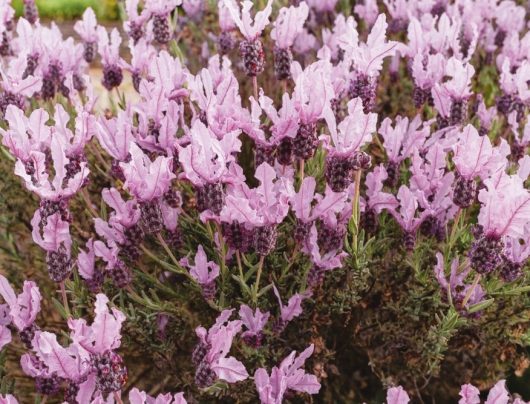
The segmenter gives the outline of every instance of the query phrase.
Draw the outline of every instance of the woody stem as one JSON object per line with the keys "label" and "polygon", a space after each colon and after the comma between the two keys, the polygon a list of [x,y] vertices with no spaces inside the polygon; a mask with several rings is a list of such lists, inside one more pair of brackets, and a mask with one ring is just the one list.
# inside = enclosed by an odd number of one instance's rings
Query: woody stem
{"label": "woody stem", "polygon": [[63,305],[67,314],[67,315],[70,319],[71,316],[69,308],[68,298],[67,297],[64,281],[63,281],[61,282],[60,283],[60,292],[62,297]]}
{"label": "woody stem", "polygon": [[477,274],[474,280],[472,285],[469,289],[464,298],[462,302],[462,308],[466,307],[465,306],[468,302],[477,286],[481,278],[481,274]]}
{"label": "woody stem", "polygon": [[166,242],[163,237],[160,233],[157,233],[157,238],[160,243],[173,262],[175,266],[180,267],[180,264],[172,252],[170,248]]}
{"label": "woody stem", "polygon": [[353,236],[353,244],[352,246],[356,251],[357,247],[357,238],[359,233],[360,219],[360,211],[359,207],[360,193],[360,189],[361,175],[362,171],[359,169],[356,170],[354,175],[355,187],[354,196],[352,204],[352,217],[354,221],[355,227],[355,233]]}

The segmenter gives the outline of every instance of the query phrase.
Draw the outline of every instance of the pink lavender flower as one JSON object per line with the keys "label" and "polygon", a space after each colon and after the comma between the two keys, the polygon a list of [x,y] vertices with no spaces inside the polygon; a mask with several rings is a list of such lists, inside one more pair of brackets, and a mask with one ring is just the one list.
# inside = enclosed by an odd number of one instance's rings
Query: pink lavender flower
{"label": "pink lavender flower", "polygon": [[297,134],[293,141],[293,152],[294,156],[301,160],[306,160],[313,156],[318,144],[317,121],[323,118],[332,116],[331,104],[331,100],[335,98],[334,89],[331,82],[331,63],[325,59],[311,64],[306,69],[302,70],[301,66],[297,63],[293,64],[292,72],[295,83],[295,89],[292,97],[295,109],[299,112],[300,122]]}
{"label": "pink lavender flower", "polygon": [[42,28],[40,25],[32,26],[25,18],[19,18],[16,29],[18,37],[15,39],[19,42],[17,47],[19,52],[19,57],[24,57],[27,63],[24,71],[21,77],[26,78],[35,74],[38,66],[40,57],[43,51],[43,42],[41,36]]}
{"label": "pink lavender flower", "polygon": [[339,0],[306,0],[309,6],[319,13],[332,12],[335,8],[338,1]]}
{"label": "pink lavender flower", "polygon": [[83,15],[83,19],[76,22],[74,29],[81,38],[83,42],[84,50],[84,58],[86,62],[91,63],[95,59],[97,42],[99,37],[98,34],[98,26],[95,13],[94,13],[93,9],[89,7],[85,11]]}
{"label": "pink lavender flower", "polygon": [[135,45],[145,34],[144,29],[145,22],[150,18],[150,14],[148,9],[144,8],[141,13],[138,12],[139,0],[125,0],[125,9],[127,17],[126,21],[124,23],[124,29],[132,40]]}
{"label": "pink lavender flower", "polygon": [[475,70],[471,64],[463,62],[452,56],[447,62],[445,66],[445,75],[451,77],[451,79],[442,83],[435,84],[433,91],[436,95],[434,98],[434,103],[438,110],[442,109],[441,104],[445,102],[440,99],[450,97],[450,106],[449,116],[451,125],[457,125],[463,123],[467,117],[467,100],[471,95],[471,80],[475,72]]}
{"label": "pink lavender flower", "polygon": [[315,177],[305,177],[301,183],[299,191],[291,197],[290,202],[293,211],[297,221],[294,236],[296,242],[300,244],[304,242],[308,235],[312,224],[313,218],[311,214],[312,206],[315,198],[316,182]]}
{"label": "pink lavender flower", "polygon": [[353,67],[355,72],[355,76],[350,85],[350,98],[361,97],[366,114],[375,107],[376,85],[377,78],[381,71],[384,58],[392,56],[401,48],[398,42],[386,40],[386,31],[388,26],[385,14],[380,14],[377,19],[368,36],[366,43],[360,43],[358,32],[354,27],[350,27],[341,38],[341,47],[344,51],[345,58]]}
{"label": "pink lavender flower", "polygon": [[310,258],[313,265],[309,273],[307,282],[309,288],[314,288],[322,283],[326,272],[342,267],[342,260],[347,254],[343,252],[340,248],[327,251],[323,254],[321,254],[318,240],[318,234],[316,224],[313,223],[305,244],[303,250]]}
{"label": "pink lavender flower", "polygon": [[18,404],[18,402],[16,398],[12,395],[11,394],[7,394],[5,395],[0,395],[0,403],[3,404]]}
{"label": "pink lavender flower", "polygon": [[507,145],[503,142],[502,147],[493,147],[487,136],[480,136],[475,128],[471,125],[467,125],[460,134],[460,137],[454,148],[454,155],[453,160],[457,170],[457,175],[454,192],[454,203],[463,208],[470,206],[474,200],[476,195],[476,186],[474,181],[475,177],[479,177],[483,180],[497,171],[503,169],[506,164],[506,156],[510,152],[506,149]]}
{"label": "pink lavender flower", "polygon": [[159,155],[153,162],[134,142],[130,145],[131,162],[124,162],[120,163],[126,179],[124,186],[141,202],[149,202],[157,199],[163,196],[169,188],[171,181],[175,176],[172,171],[173,160]]}
{"label": "pink lavender flower", "polygon": [[416,108],[419,108],[426,103],[431,106],[434,106],[434,101],[431,91],[434,85],[442,81],[444,75],[445,65],[446,61],[442,54],[426,55],[418,52],[413,58],[412,65],[412,73],[415,85],[414,89],[413,98]]}
{"label": "pink lavender flower", "polygon": [[[506,389],[506,380],[501,380],[495,384],[495,385],[490,391],[484,404],[507,404],[510,398],[507,390]],[[459,400],[459,404],[478,404],[481,402],[480,397],[480,391],[474,386],[470,384],[466,384],[461,387],[460,396],[463,397]]]}
{"label": "pink lavender flower", "polygon": [[245,184],[240,184],[236,191],[242,193],[226,199],[226,209],[221,212],[221,218],[229,223],[235,221],[249,225],[254,228],[253,239],[253,245],[256,253],[263,256],[267,255],[275,248],[277,239],[277,225],[282,222],[288,213],[289,207],[288,201],[293,192],[292,184],[278,177],[274,169],[266,163],[262,163],[256,170],[255,176],[261,184],[251,191]]}
{"label": "pink lavender flower", "polygon": [[193,20],[198,21],[202,15],[203,9],[204,11],[205,5],[204,0],[183,0],[182,2],[182,6],[188,17]]}
{"label": "pink lavender flower", "polygon": [[45,218],[45,223],[42,227],[42,221],[41,210],[37,209],[31,222],[33,229],[32,234],[34,242],[47,252],[46,260],[50,277],[55,282],[62,282],[70,275],[72,266],[71,257],[71,249],[72,241],[69,229],[69,223],[61,218],[61,213],[55,213]]}
{"label": "pink lavender flower", "polygon": [[201,211],[210,210],[215,214],[220,214],[224,203],[224,196],[223,183],[229,181],[232,176],[229,169],[229,165],[233,160],[232,153],[240,151],[241,142],[238,138],[239,131],[227,133],[223,139],[219,141],[203,123],[196,120],[191,129],[191,143],[187,146],[179,150],[179,157],[184,171],[183,176],[193,183],[197,188],[199,208]]}
{"label": "pink lavender flower", "polygon": [[129,393],[129,400],[130,404],[146,404],[150,403],[161,404],[188,404],[184,397],[184,393],[177,393],[173,395],[169,393],[165,394],[161,393],[156,398],[150,396],[146,393],[134,387]]}
{"label": "pink lavender flower", "polygon": [[0,294],[4,299],[6,305],[0,305],[1,318],[0,319],[0,349],[11,341],[11,332],[8,327],[11,323],[15,326],[19,333],[20,338],[27,347],[31,347],[31,341],[35,333],[38,328],[35,324],[36,317],[40,311],[40,305],[42,298],[39,289],[35,283],[31,281],[24,281],[22,292],[17,296],[6,278],[0,275]]}
{"label": "pink lavender flower", "polygon": [[242,322],[238,320],[228,321],[233,311],[234,310],[224,310],[219,316],[213,326],[208,330],[201,326],[196,328],[196,334],[199,339],[199,343],[194,351],[192,361],[197,367],[195,377],[195,381],[198,387],[203,388],[208,387],[218,379],[224,380],[229,383],[233,383],[244,380],[248,378],[248,374],[244,365],[234,357],[227,357],[229,352],[234,338],[241,330]]}
{"label": "pink lavender flower", "polygon": [[280,80],[284,80],[290,77],[290,71],[292,60],[291,48],[296,38],[302,30],[309,13],[309,8],[305,2],[301,2],[298,7],[292,6],[288,8],[284,7],[280,9],[279,15],[275,21],[274,26],[271,32],[271,38],[275,41],[274,56],[276,77]]}
{"label": "pink lavender flower", "polygon": [[129,47],[131,54],[131,64],[124,64],[126,70],[130,72],[132,76],[133,85],[136,91],[140,93],[140,84],[143,80],[148,79],[149,67],[156,55],[156,49],[145,40],[140,39],[136,43],[132,42],[129,43]]}
{"label": "pink lavender flower", "polygon": [[33,347],[36,357],[26,354],[21,358],[22,369],[29,375],[38,379],[52,379],[56,377],[68,380],[73,388],[72,397],[83,402],[81,398],[102,395],[106,397],[111,393],[120,391],[127,379],[127,371],[120,356],[114,351],[120,347],[121,341],[121,326],[125,318],[124,314],[115,308],[108,309],[108,298],[102,294],[97,294],[95,305],[95,317],[93,323],[89,326],[85,319],[68,319],[71,344],[65,348],[58,344],[56,335],[48,332],[37,332],[33,342]]}
{"label": "pink lavender flower", "polygon": [[[109,247],[103,241],[98,240],[94,242],[94,252],[97,257],[101,258],[105,261],[107,270],[115,285],[119,288],[124,288],[132,282],[132,274],[130,269],[119,257],[120,249],[116,243],[108,241]],[[96,230],[99,232],[96,224]]]}
{"label": "pink lavender flower", "polygon": [[169,189],[172,181],[175,177],[173,170],[173,159],[169,157],[158,156],[154,162],[133,142],[130,149],[131,159],[128,163],[121,162],[120,166],[126,179],[124,186],[138,199],[142,213],[142,225],[147,234],[151,234],[159,232],[162,228],[163,224],[159,204],[160,199]]}
{"label": "pink lavender flower", "polygon": [[320,384],[315,376],[311,374],[307,374],[302,368],[307,360],[312,354],[315,346],[311,345],[297,356],[295,351],[285,358],[278,367],[274,366],[269,376],[266,369],[262,368],[257,369],[254,375],[255,383],[262,404],[279,404],[283,402],[283,399],[288,390],[293,390],[299,392],[311,394],[317,394],[320,390]]}
{"label": "pink lavender flower", "polygon": [[236,41],[234,37],[233,32],[237,27],[233,20],[229,10],[226,5],[224,1],[219,1],[217,4],[218,6],[219,26],[221,30],[218,39],[218,47],[220,55],[224,55],[230,52],[236,45]]}
{"label": "pink lavender flower", "polygon": [[480,399],[480,391],[474,386],[470,384],[466,384],[461,386],[461,389],[459,394],[460,396],[459,404],[480,404],[481,400]]}
{"label": "pink lavender flower", "polygon": [[379,14],[378,4],[376,0],[363,0],[363,2],[356,4],[354,8],[354,12],[368,24],[368,26],[372,26],[375,22]]}
{"label": "pink lavender flower", "polygon": [[153,34],[156,41],[163,45],[168,44],[171,39],[173,34],[171,31],[170,23],[168,18],[176,7],[182,4],[182,0],[147,0],[145,4],[145,9],[149,12],[153,19]]}
{"label": "pink lavender flower", "polygon": [[479,96],[479,103],[477,111],[477,115],[479,119],[480,123],[479,134],[482,136],[487,135],[492,126],[493,122],[496,118],[497,114],[496,115],[496,110],[494,106],[489,108],[487,108],[482,97],[483,96]]}
{"label": "pink lavender flower", "polygon": [[241,10],[235,0],[223,0],[234,22],[242,34],[246,39],[240,43],[240,53],[243,59],[245,70],[248,76],[255,77],[264,71],[265,55],[262,42],[258,39],[262,32],[269,23],[269,18],[272,12],[272,0],[268,0],[266,7],[257,13],[253,19],[249,13],[253,6],[253,2],[247,0],[242,2],[242,8]]}
{"label": "pink lavender flower", "polygon": [[92,238],[86,242],[86,251],[81,249],[79,251],[76,262],[79,274],[87,284],[88,287],[91,292],[99,292],[104,280],[104,273],[99,270],[96,265],[96,257],[94,249],[94,242]]}
{"label": "pink lavender flower", "polygon": [[115,28],[111,31],[110,36],[105,28],[100,26],[98,29],[98,51],[102,58],[103,70],[103,86],[109,91],[121,84],[123,80],[123,74],[121,65],[120,48],[122,39],[117,29]]}
{"label": "pink lavender flower", "polygon": [[233,20],[247,41],[253,41],[257,39],[265,28],[269,23],[269,18],[272,12],[272,0],[268,0],[266,7],[262,10],[257,12],[254,18],[249,14],[253,6],[253,2],[247,0],[242,2],[242,6],[241,10],[235,0],[223,0]]}
{"label": "pink lavender flower", "polygon": [[255,311],[246,305],[241,305],[239,312],[239,315],[242,322],[246,329],[241,335],[241,337],[246,344],[252,347],[257,348],[261,346],[263,338],[263,329],[267,323],[270,316],[269,312],[262,313],[258,307]]}
{"label": "pink lavender flower", "polygon": [[530,216],[530,193],[525,189],[519,176],[509,176],[502,171],[498,177],[485,181],[486,188],[480,191],[478,199],[482,204],[478,218],[479,231],[469,253],[472,268],[481,273],[489,273],[496,269],[501,262],[503,245],[502,238],[506,236],[524,239]]}
{"label": "pink lavender flower", "polygon": [[436,253],[437,264],[434,270],[436,278],[442,290],[442,299],[447,300],[450,294],[452,303],[456,309],[464,315],[469,315],[468,311],[470,307],[483,301],[485,296],[485,292],[480,284],[474,285],[465,282],[472,269],[466,262],[464,269],[460,271],[460,266],[458,258],[454,258],[451,264],[450,276],[448,282],[445,275],[444,262],[444,256],[440,253]]}
{"label": "pink lavender flower", "polygon": [[48,113],[43,109],[35,109],[27,119],[22,110],[14,106],[9,106],[6,111],[5,118],[9,125],[9,130],[0,129],[3,139],[3,145],[7,147],[13,156],[20,160],[25,164],[31,159],[32,151],[44,152],[50,146],[51,140],[51,127],[45,125],[49,118]]}
{"label": "pink lavender flower", "polygon": [[373,113],[364,114],[362,102],[360,98],[355,98],[348,103],[348,115],[338,126],[338,132],[335,126],[335,118],[331,116],[328,120],[328,124],[333,145],[328,146],[329,153],[326,159],[326,181],[335,192],[342,192],[351,184],[354,170],[367,167],[362,167],[359,160],[361,147],[371,141],[372,137],[372,133],[376,131],[377,114]]}
{"label": "pink lavender flower", "polygon": [[507,282],[512,282],[522,276],[524,266],[530,256],[530,233],[526,232],[526,238],[522,240],[515,238],[506,236],[504,242],[505,246],[502,258],[502,262],[500,268],[500,275],[503,280]]}
{"label": "pink lavender flower", "polygon": [[274,23],[271,33],[271,37],[275,42],[277,48],[284,49],[289,49],[293,44],[296,37],[301,31],[308,16],[309,10],[305,2],[301,2],[299,6],[284,7],[280,9],[279,14]]}
{"label": "pink lavender flower", "polygon": [[180,260],[182,266],[189,268],[190,274],[197,282],[201,286],[203,295],[206,300],[211,300],[215,297],[216,291],[216,286],[215,281],[219,274],[220,268],[214,261],[208,261],[206,254],[202,245],[199,245],[194,258],[194,262],[192,265],[187,257]]}
{"label": "pink lavender flower", "polygon": [[384,184],[388,178],[388,175],[384,166],[380,165],[375,167],[373,171],[367,174],[366,179],[366,197],[364,200],[364,210],[361,216],[361,226],[368,234],[375,234],[378,227],[378,215],[384,210],[392,210],[397,208],[400,205],[395,196],[389,193],[383,192],[383,188]]}
{"label": "pink lavender flower", "polygon": [[183,66],[179,58],[174,58],[166,51],[160,51],[157,56],[151,59],[151,63],[149,65],[149,79],[159,86],[163,88],[165,97],[169,100],[173,100],[177,101],[189,95],[185,87],[187,83],[189,73],[184,65]]}
{"label": "pink lavender flower", "polygon": [[383,137],[385,149],[389,160],[386,167],[389,178],[387,183],[394,188],[399,179],[399,167],[402,161],[410,157],[414,152],[421,149],[429,133],[430,128],[426,125],[422,127],[422,122],[419,115],[409,122],[409,119],[398,116],[395,121],[395,125],[392,129],[391,121],[388,117],[383,121],[379,130],[380,135]]}
{"label": "pink lavender flower", "polygon": [[400,386],[397,387],[393,387],[389,389],[388,388],[386,399],[387,400],[387,404],[407,404],[411,401],[409,397],[405,390]]}
{"label": "pink lavender flower", "polygon": [[7,68],[8,69],[0,68],[0,73],[2,80],[1,87],[2,85],[3,92],[0,97],[0,111],[5,114],[8,106],[13,105],[24,110],[26,107],[26,97],[29,97],[40,91],[42,86],[42,80],[39,76],[27,75],[24,74],[27,68],[27,59],[24,57],[18,57],[17,59],[12,59]]}
{"label": "pink lavender flower", "polygon": [[276,332],[281,333],[285,328],[287,324],[295,318],[301,315],[303,311],[302,307],[302,303],[304,299],[310,295],[309,293],[302,294],[296,293],[290,297],[286,306],[284,306],[282,301],[278,290],[274,284],[273,286],[273,290],[276,297],[278,301],[280,309],[280,316],[276,323],[274,327]]}
{"label": "pink lavender flower", "polygon": [[[288,94],[283,94],[282,99],[282,107],[278,110],[274,107],[272,99],[264,95],[262,90],[259,97],[259,103],[253,98],[251,98],[254,130],[245,128],[245,131],[252,137],[256,144],[255,161],[255,166],[258,167],[261,163],[266,162],[273,166],[274,162],[274,152],[279,163],[285,166],[291,164],[293,159],[293,140],[296,136],[299,128],[299,117],[293,101]],[[271,122],[270,131],[270,137],[267,139],[264,132],[261,128],[260,117],[263,111]]]}
{"label": "pink lavender flower", "polygon": [[124,181],[123,171],[118,162],[124,162],[128,160],[130,156],[129,151],[133,139],[132,128],[129,115],[124,111],[120,111],[116,118],[107,119],[101,116],[97,122],[95,134],[99,142],[105,150],[113,159],[111,173],[117,178]]}
{"label": "pink lavender flower", "polygon": [[406,249],[410,251],[414,248],[416,236],[416,232],[419,227],[428,216],[430,212],[424,211],[416,215],[419,205],[419,199],[422,197],[421,192],[413,192],[409,187],[402,185],[398,191],[397,198],[400,204],[399,213],[396,208],[391,208],[389,211],[400,225],[404,232],[404,244]]}

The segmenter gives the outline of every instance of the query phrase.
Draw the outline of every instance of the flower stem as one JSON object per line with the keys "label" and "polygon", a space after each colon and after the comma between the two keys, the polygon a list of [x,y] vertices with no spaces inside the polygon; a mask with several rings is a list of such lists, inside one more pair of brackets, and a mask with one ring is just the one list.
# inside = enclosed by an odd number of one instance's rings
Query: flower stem
{"label": "flower stem", "polygon": [[264,255],[260,255],[260,259],[258,265],[256,281],[254,285],[253,292],[252,300],[255,305],[257,304],[259,288],[260,280],[263,268],[264,261],[265,257]]}
{"label": "flower stem", "polygon": [[304,179],[305,171],[305,160],[301,159],[299,163],[299,174],[300,186]]}
{"label": "flower stem", "polygon": [[222,232],[221,225],[217,222],[215,223],[216,227],[218,236],[219,246],[219,257],[221,269],[222,282],[223,286],[224,287],[226,279],[226,252],[224,238]]}
{"label": "flower stem", "polygon": [[180,267],[180,264],[172,252],[170,248],[166,242],[163,237],[160,233],[157,233],[157,238],[160,243],[173,262],[175,266]]}
{"label": "flower stem", "polygon": [[68,318],[72,317],[71,316],[68,300],[66,292],[64,280],[63,282],[60,282],[60,292],[62,297],[63,305],[67,314]]}
{"label": "flower stem", "polygon": [[360,187],[361,177],[362,171],[359,169],[355,171],[354,177],[355,187],[354,195],[352,203],[352,217],[354,222],[355,228],[355,232],[353,235],[353,242],[352,246],[355,251],[357,250],[358,238],[360,223],[360,209],[359,205],[360,195]]}
{"label": "flower stem", "polygon": [[242,265],[240,251],[238,250],[240,249],[236,250],[236,257],[239,273],[239,274],[242,280],[244,278]]}
{"label": "flower stem", "polygon": [[463,209],[459,208],[454,218],[452,227],[449,241],[451,245],[453,244],[455,235],[456,235],[456,231],[458,227],[462,214],[462,210]]}
{"label": "flower stem", "polygon": [[468,302],[477,286],[481,278],[481,274],[477,274],[473,282],[473,283],[466,294],[462,302],[462,308],[464,308]]}
{"label": "flower stem", "polygon": [[252,80],[253,82],[253,89],[255,100],[258,101],[258,89],[257,76],[253,76]]}
{"label": "flower stem", "polygon": [[84,187],[80,190],[80,194],[86,205],[90,213],[94,218],[98,218],[100,216],[99,215],[93,206],[89,195],[87,191]]}
{"label": "flower stem", "polygon": [[88,146],[92,152],[96,157],[105,169],[106,171],[110,171],[111,167],[105,160],[100,152],[97,147],[97,146],[90,142],[89,141]]}
{"label": "flower stem", "polygon": [[117,391],[114,392],[114,397],[117,403],[119,404],[123,404],[123,402]]}

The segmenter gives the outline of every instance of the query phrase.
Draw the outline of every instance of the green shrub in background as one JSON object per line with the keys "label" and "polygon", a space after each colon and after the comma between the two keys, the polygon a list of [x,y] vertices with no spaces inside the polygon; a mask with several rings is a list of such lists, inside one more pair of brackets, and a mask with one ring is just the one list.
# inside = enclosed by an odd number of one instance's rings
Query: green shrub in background
{"label": "green shrub in background", "polygon": [[[109,20],[116,20],[119,18],[118,5],[118,0],[36,0],[41,18],[59,20],[63,20],[79,18],[87,7],[92,7],[97,15],[98,19]],[[13,6],[16,10],[18,15],[22,15],[23,5],[23,0],[13,0]]]}

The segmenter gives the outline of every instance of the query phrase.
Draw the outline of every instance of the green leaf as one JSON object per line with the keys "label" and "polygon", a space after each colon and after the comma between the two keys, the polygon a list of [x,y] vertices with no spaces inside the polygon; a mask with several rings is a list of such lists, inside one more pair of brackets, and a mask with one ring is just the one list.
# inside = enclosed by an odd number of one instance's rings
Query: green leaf
{"label": "green leaf", "polygon": [[468,310],[469,313],[474,313],[485,309],[489,307],[493,304],[495,300],[494,298],[490,298],[490,299],[484,301],[471,306],[470,307]]}

